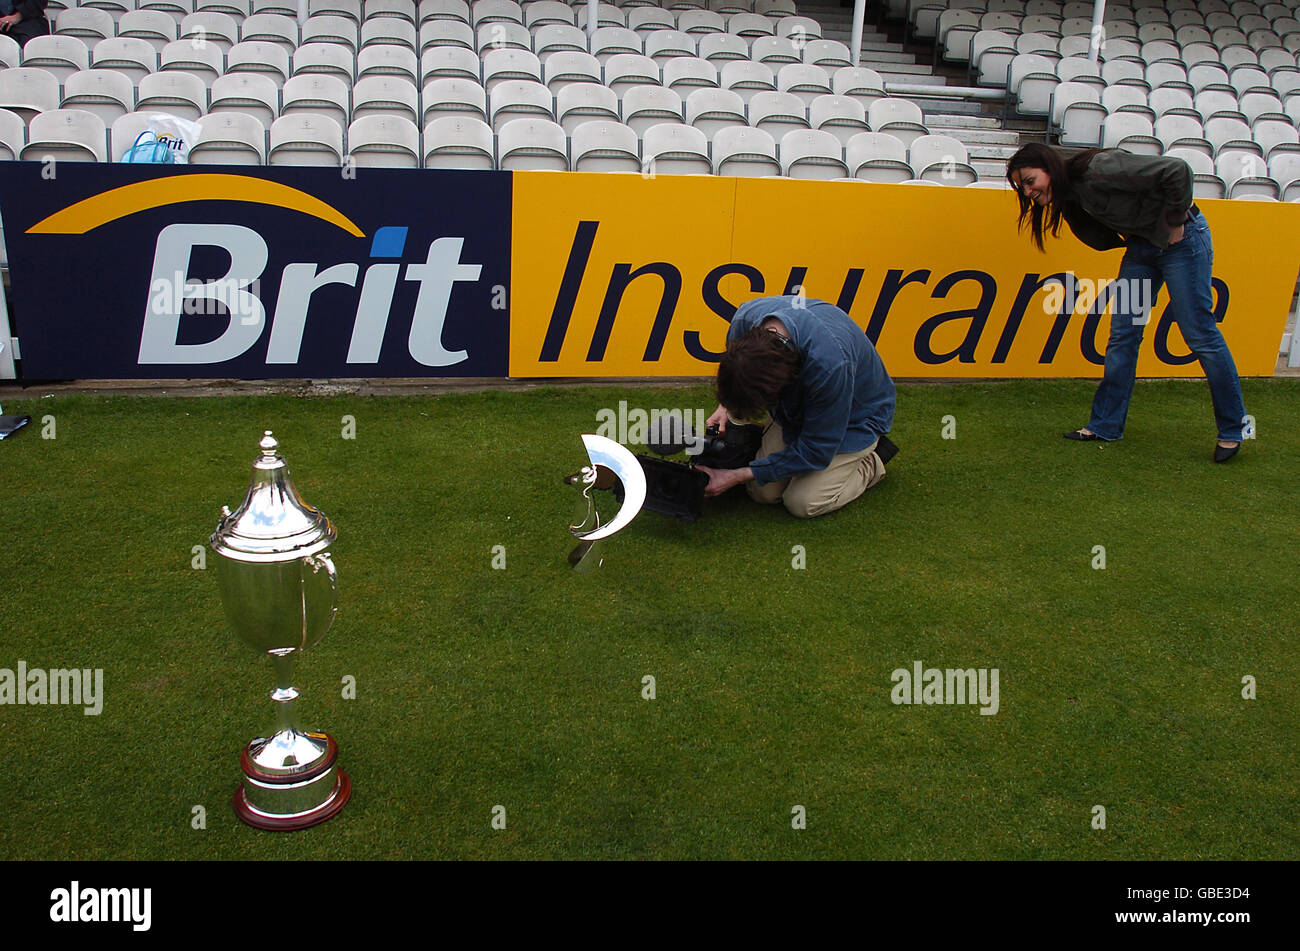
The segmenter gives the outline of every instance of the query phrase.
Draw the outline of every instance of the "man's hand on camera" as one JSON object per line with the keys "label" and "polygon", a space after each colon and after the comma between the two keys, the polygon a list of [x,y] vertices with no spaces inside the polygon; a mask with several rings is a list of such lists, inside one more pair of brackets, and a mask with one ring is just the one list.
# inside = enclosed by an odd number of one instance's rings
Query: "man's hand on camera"
{"label": "man's hand on camera", "polygon": [[715,411],[706,421],[706,426],[717,426],[719,434],[725,433],[728,420],[728,414],[726,408],[720,404]]}
{"label": "man's hand on camera", "polygon": [[754,476],[751,468],[747,467],[739,469],[716,469],[698,464],[695,468],[699,471],[705,472],[710,479],[705,489],[705,497],[714,497],[736,485],[752,480]]}

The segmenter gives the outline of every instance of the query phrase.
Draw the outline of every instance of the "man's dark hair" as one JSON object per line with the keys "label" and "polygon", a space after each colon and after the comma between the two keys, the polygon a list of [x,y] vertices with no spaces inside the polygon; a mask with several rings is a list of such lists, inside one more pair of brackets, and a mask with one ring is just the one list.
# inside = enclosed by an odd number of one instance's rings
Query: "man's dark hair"
{"label": "man's dark hair", "polygon": [[[1040,251],[1044,250],[1044,232],[1049,232],[1054,237],[1058,236],[1064,203],[1070,196],[1072,183],[1081,179],[1093,157],[1101,150],[1093,148],[1067,152],[1039,143],[1030,143],[1023,146],[1009,159],[1006,174],[1007,181],[1016,189],[1020,210],[1017,228],[1022,231],[1029,224],[1034,242]],[[1044,169],[1051,181],[1052,198],[1046,206],[1040,206],[1016,188],[1012,173],[1027,168]]]}
{"label": "man's dark hair", "polygon": [[755,419],[777,404],[783,390],[796,379],[802,359],[789,341],[772,331],[757,327],[739,337],[728,347],[719,364],[717,379],[717,402],[726,408],[730,414],[740,419]]}

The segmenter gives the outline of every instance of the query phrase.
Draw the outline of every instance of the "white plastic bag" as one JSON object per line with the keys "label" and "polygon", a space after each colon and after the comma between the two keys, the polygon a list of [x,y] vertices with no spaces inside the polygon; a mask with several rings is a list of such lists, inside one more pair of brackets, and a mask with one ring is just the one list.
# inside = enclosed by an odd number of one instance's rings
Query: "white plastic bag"
{"label": "white plastic bag", "polygon": [[196,140],[200,129],[198,123],[175,116],[161,113],[149,114],[149,130],[154,133],[159,141],[165,143],[171,150],[175,164],[188,164],[188,156],[190,149]]}

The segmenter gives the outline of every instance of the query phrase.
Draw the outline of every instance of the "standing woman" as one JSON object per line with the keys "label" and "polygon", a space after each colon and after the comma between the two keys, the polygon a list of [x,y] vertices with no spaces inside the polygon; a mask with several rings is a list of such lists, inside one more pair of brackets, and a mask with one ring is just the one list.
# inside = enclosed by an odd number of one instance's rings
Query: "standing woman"
{"label": "standing woman", "polygon": [[[1192,200],[1192,174],[1188,164],[1179,158],[1138,156],[1118,149],[1065,150],[1031,143],[1019,149],[1008,162],[1007,178],[1019,196],[1021,230],[1029,223],[1035,245],[1042,251],[1044,232],[1057,236],[1062,218],[1080,241],[1097,250],[1125,247],[1118,280],[1129,288],[1146,285],[1146,292],[1116,297],[1153,306],[1162,283],[1168,288],[1170,311],[1192,353],[1198,358],[1208,381],[1219,434],[1213,457],[1216,462],[1226,462],[1239,450],[1246,415],[1236,366],[1214,319],[1211,274],[1213,251],[1208,225]],[[1122,438],[1147,316],[1117,302],[1113,313],[1102,378],[1095,395],[1088,427],[1064,434],[1068,439],[1113,441]]]}

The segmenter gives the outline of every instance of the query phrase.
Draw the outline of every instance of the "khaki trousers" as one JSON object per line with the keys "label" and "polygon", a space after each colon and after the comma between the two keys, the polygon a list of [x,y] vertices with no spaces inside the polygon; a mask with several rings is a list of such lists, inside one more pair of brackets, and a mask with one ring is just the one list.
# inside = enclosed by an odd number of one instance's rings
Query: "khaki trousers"
{"label": "khaki trousers", "polygon": [[[885,467],[875,452],[877,443],[873,442],[869,447],[857,452],[836,455],[824,470],[811,472],[759,486],[754,480],[746,483],[747,492],[755,501],[766,504],[782,502],[790,513],[801,518],[809,518],[835,511],[852,501],[885,477]],[[772,422],[765,431],[757,459],[764,458],[786,448],[780,425]]]}

